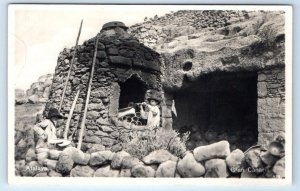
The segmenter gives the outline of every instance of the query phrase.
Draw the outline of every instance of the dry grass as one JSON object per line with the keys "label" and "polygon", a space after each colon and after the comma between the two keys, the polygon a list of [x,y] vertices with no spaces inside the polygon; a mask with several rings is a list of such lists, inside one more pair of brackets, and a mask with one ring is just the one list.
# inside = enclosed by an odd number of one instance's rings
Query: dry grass
{"label": "dry grass", "polygon": [[18,130],[22,129],[25,124],[32,125],[32,127],[35,123],[36,119],[36,114],[41,111],[44,107],[45,105],[44,103],[32,104],[27,103],[27,104],[20,105],[16,105],[15,108],[15,129]]}
{"label": "dry grass", "polygon": [[123,144],[123,149],[132,155],[140,159],[149,154],[150,152],[161,149],[167,150],[174,155],[178,157],[182,157],[186,151],[186,143],[189,138],[189,132],[183,133],[185,134],[180,134],[176,131],[172,129],[168,130],[163,128],[156,129],[151,129],[143,131],[133,131],[125,137],[124,146]]}

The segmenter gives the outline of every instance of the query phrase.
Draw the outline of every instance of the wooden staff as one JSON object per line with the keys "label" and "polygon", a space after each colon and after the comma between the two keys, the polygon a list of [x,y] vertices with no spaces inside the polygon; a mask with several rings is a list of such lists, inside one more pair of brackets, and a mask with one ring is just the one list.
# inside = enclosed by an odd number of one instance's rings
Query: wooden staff
{"label": "wooden staff", "polygon": [[76,43],[72,57],[72,59],[70,65],[70,66],[67,77],[64,87],[62,94],[58,111],[60,111],[62,106],[62,104],[64,99],[67,86],[70,76],[73,65],[75,58],[77,50],[79,38],[81,33],[82,26],[83,20],[81,20],[81,22],[78,34],[76,41]]}
{"label": "wooden staff", "polygon": [[67,139],[67,137],[69,129],[70,124],[73,114],[76,104],[77,101],[80,93],[81,87],[80,85],[78,89],[78,90],[72,104],[68,117],[66,124],[65,130],[64,133],[64,139]]}
{"label": "wooden staff", "polygon": [[91,90],[92,83],[94,71],[94,68],[96,60],[97,53],[98,39],[98,34],[96,37],[96,42],[95,46],[94,55],[93,59],[91,72],[89,81],[87,93],[86,100],[85,104],[84,113],[81,124],[80,128],[79,139],[77,147],[77,149],[81,149],[81,147],[83,136],[84,131],[85,127],[85,124],[87,112],[89,101]]}

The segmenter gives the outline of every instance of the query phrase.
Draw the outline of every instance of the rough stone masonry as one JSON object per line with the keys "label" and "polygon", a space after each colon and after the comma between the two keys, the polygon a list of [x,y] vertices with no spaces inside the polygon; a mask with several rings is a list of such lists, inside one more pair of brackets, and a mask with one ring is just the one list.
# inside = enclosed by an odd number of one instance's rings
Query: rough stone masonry
{"label": "rough stone masonry", "polygon": [[[97,51],[97,57],[95,67],[95,71],[92,86],[90,100],[88,104],[88,110],[86,124],[86,128],[82,148],[85,151],[94,147],[104,146],[109,149],[120,142],[120,134],[117,123],[117,117],[119,108],[120,90],[120,85],[129,79],[133,78],[144,86],[145,91],[142,96],[144,101],[147,97],[146,90],[151,90],[162,91],[161,81],[160,60],[160,55],[156,52],[140,43],[137,39],[127,33],[124,26],[102,29],[99,35],[99,39]],[[76,58],[67,87],[63,104],[61,111],[64,115],[68,115],[79,85],[83,86],[78,99],[72,119],[69,135],[79,126],[81,119],[86,98],[87,88],[90,74],[95,43],[95,38],[88,40],[78,47],[78,51]],[[74,49],[64,49],[60,54],[54,77],[50,96],[50,100],[47,104],[46,111],[51,107],[58,107],[62,94],[63,88],[70,65],[71,54]],[[79,134],[75,134],[75,142]],[[135,95],[129,95],[134,99]]]}

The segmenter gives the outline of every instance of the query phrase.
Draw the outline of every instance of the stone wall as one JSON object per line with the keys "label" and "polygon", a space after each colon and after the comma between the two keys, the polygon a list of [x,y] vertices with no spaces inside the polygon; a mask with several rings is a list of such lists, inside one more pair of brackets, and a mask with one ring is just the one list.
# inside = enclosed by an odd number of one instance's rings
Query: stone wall
{"label": "stone wall", "polygon": [[[124,82],[131,77],[134,76],[144,84],[146,89],[161,91],[160,66],[159,54],[149,48],[144,46],[135,38],[127,34],[124,30],[118,28],[115,30],[105,31],[100,33],[99,37],[95,67],[90,97],[88,105],[87,119],[85,124],[86,129],[83,141],[82,149],[86,151],[94,145],[99,145],[110,148],[118,144],[120,132],[117,127],[117,117],[119,108],[120,88],[120,84]],[[76,56],[67,87],[63,104],[61,110],[62,114],[68,116],[74,99],[80,85],[81,89],[71,121],[69,134],[70,136],[74,130],[75,132],[73,141],[77,142],[79,130],[75,130],[80,127],[83,114],[87,92],[95,46],[95,38],[92,38],[79,47]],[[58,108],[61,98],[67,75],[70,65],[73,49],[64,49],[58,58],[49,101],[46,107],[46,111],[51,107]],[[59,125],[64,127],[66,120]],[[144,92],[146,100],[147,96]]]}
{"label": "stone wall", "polygon": [[152,18],[146,18],[145,22],[136,24],[131,26],[129,32],[131,33],[143,42],[147,46],[154,48],[159,44],[170,42],[175,38],[181,36],[186,36],[190,35],[192,39],[192,34],[196,33],[200,31],[209,31],[214,30],[218,28],[224,27],[240,21],[246,20],[255,15],[254,12],[241,11],[227,10],[229,11],[213,10],[179,10],[181,11],[172,12],[160,17],[155,16]]}
{"label": "stone wall", "polygon": [[285,67],[280,67],[278,68],[273,68],[268,70],[260,71],[258,74],[258,100],[257,104],[258,122],[258,127],[259,135],[258,140],[259,144],[263,145],[267,145],[271,141],[273,141],[276,136],[280,135],[284,136],[285,130]]}
{"label": "stone wall", "polygon": [[285,178],[285,157],[276,157],[265,151],[258,148],[252,149],[244,153],[238,149],[230,151],[230,144],[226,141],[220,141],[210,145],[197,147],[192,151],[186,152],[182,159],[173,155],[166,150],[156,150],[141,159],[132,156],[128,153],[124,151],[117,152],[101,149],[85,153],[80,150],[73,147],[68,147],[63,150],[59,150],[43,148],[35,150],[29,150],[26,156],[26,160],[16,160],[16,175],[20,176],[51,177],[139,177],[148,177],[191,178],[276,178]]}

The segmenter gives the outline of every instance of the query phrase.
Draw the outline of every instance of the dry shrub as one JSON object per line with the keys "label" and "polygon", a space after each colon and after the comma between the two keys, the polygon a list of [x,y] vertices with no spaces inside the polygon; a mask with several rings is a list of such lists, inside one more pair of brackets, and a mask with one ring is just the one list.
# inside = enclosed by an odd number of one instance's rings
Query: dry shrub
{"label": "dry shrub", "polygon": [[161,149],[167,150],[175,156],[182,157],[186,150],[186,143],[189,138],[189,131],[183,134],[179,134],[176,130],[170,129],[171,130],[160,128],[154,129],[136,130],[129,132],[125,138],[125,141],[123,145],[123,149],[127,152],[136,157],[140,159],[148,154],[153,151]]}

